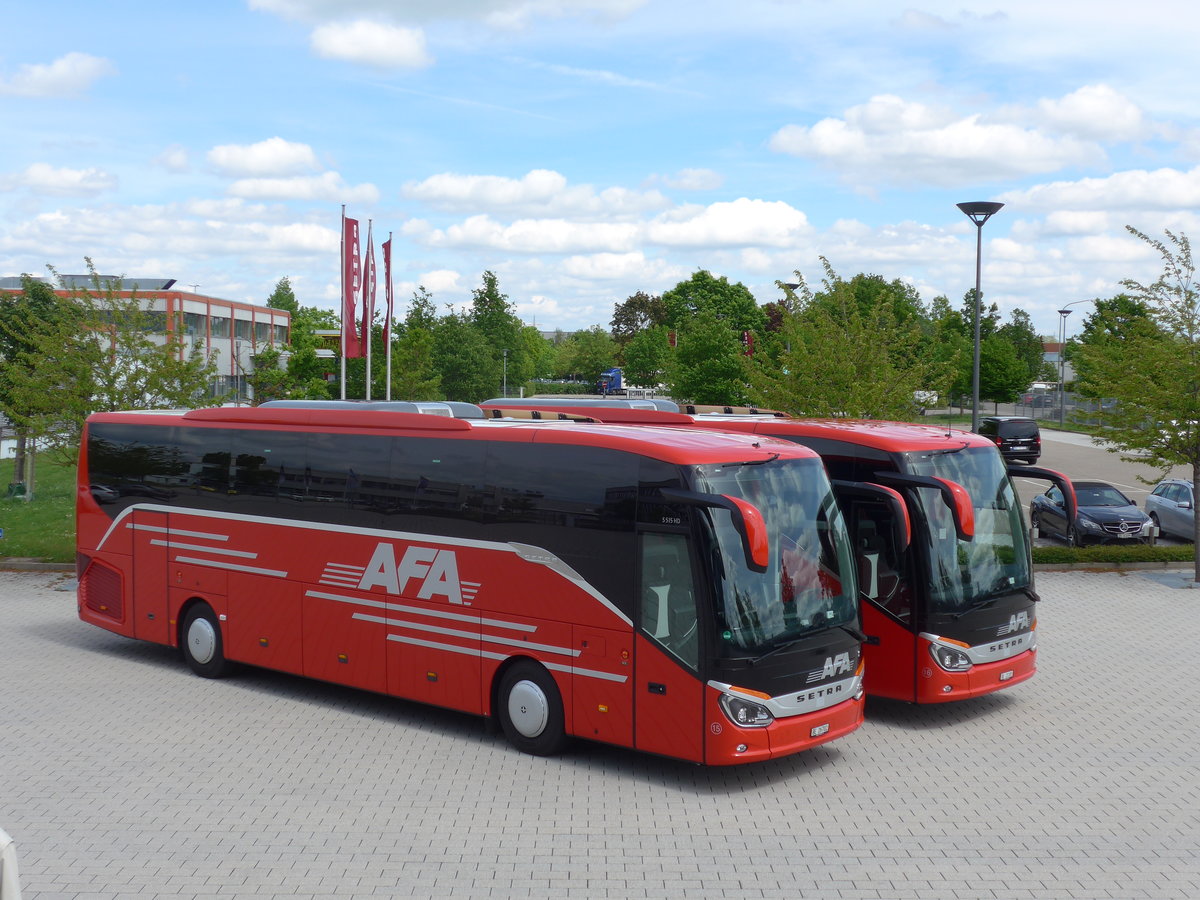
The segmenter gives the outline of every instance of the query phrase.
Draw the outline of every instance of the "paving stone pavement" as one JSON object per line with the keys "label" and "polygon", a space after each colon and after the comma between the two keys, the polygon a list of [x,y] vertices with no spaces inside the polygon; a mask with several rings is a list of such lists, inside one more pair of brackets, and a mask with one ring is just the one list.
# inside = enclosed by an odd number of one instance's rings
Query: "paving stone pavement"
{"label": "paving stone pavement", "polygon": [[867,724],[853,735],[797,757],[751,767],[706,769],[585,742],[553,760],[522,756],[470,717],[255,669],[219,682],[194,677],[170,649],[125,639],[79,622],[62,575],[0,572],[0,825],[17,843],[24,900],[128,898],[582,897],[923,899],[1200,898],[1200,593],[1158,573],[1039,573],[1040,671],[1034,679],[1001,695],[936,708],[870,701]]}

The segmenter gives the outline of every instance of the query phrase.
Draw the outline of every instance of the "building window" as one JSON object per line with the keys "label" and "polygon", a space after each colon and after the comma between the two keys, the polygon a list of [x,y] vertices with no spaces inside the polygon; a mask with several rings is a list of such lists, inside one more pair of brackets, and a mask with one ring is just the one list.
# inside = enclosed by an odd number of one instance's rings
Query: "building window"
{"label": "building window", "polygon": [[231,336],[230,325],[230,321],[229,317],[213,316],[210,319],[211,335],[214,338],[228,338]]}
{"label": "building window", "polygon": [[247,320],[237,319],[235,322],[235,337],[242,340],[251,341],[252,339],[251,322]]}

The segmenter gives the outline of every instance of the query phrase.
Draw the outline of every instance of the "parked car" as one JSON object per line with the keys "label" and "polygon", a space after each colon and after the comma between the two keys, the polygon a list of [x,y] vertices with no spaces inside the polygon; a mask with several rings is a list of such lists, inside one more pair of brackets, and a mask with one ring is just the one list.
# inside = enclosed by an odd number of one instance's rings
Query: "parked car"
{"label": "parked car", "polygon": [[1117,488],[1107,483],[1095,481],[1073,482],[1076,495],[1077,513],[1074,522],[1068,522],[1062,493],[1058,486],[1053,486],[1043,494],[1035,495],[1030,502],[1031,525],[1039,536],[1051,536],[1063,539],[1071,546],[1129,540],[1147,541],[1153,533],[1153,524],[1149,516]]}
{"label": "parked car", "polygon": [[1151,519],[1159,528],[1163,534],[1169,534],[1192,541],[1194,537],[1194,499],[1192,482],[1180,479],[1163,479],[1146,499],[1145,508]]}
{"label": "parked car", "polygon": [[1027,417],[1007,416],[992,416],[983,418],[979,422],[978,433],[990,439],[996,444],[1005,460],[1019,460],[1031,464],[1036,463],[1040,456],[1041,442],[1039,426],[1035,420]]}

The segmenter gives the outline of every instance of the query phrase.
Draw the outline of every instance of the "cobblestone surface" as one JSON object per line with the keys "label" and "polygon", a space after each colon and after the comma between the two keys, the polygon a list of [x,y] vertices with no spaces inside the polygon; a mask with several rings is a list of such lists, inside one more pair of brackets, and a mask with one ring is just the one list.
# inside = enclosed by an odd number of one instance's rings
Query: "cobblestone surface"
{"label": "cobblestone surface", "polygon": [[706,769],[586,743],[553,760],[520,755],[470,717],[255,669],[218,683],[192,676],[172,650],[128,640],[81,623],[61,575],[0,573],[0,824],[16,841],[25,900],[128,898],[529,897],[850,898],[890,900],[1189,898],[1200,897],[1200,662],[1200,592],[1163,573],[1040,573],[1040,674],[1007,693],[957,705],[919,708],[871,701],[866,726],[849,737],[803,755],[755,767]]}

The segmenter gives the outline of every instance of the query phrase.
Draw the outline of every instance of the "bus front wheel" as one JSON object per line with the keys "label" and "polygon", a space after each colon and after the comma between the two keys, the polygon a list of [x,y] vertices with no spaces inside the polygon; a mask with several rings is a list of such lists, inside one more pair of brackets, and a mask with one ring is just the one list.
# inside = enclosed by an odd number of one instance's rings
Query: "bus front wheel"
{"label": "bus front wheel", "polygon": [[219,678],[228,672],[228,664],[223,654],[223,644],[220,628],[216,617],[211,608],[204,604],[199,603],[189,609],[184,621],[181,644],[184,656],[189,666],[196,674],[209,678]]}
{"label": "bus front wheel", "polygon": [[511,744],[519,750],[533,755],[548,756],[560,752],[568,742],[564,727],[564,712],[560,693],[552,677],[544,667],[532,661],[524,660],[514,664],[503,674],[498,695],[498,713],[503,731]]}

